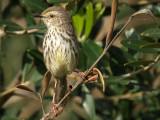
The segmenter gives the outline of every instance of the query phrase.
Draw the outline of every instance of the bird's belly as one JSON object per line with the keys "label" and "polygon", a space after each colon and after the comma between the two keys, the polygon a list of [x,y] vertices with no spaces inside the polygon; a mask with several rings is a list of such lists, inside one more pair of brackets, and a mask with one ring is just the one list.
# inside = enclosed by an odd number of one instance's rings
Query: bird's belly
{"label": "bird's belly", "polygon": [[47,69],[51,72],[54,77],[58,77],[59,78],[63,77],[69,73],[73,71],[73,70],[76,65],[76,57],[74,53],[69,44],[70,43],[65,42],[61,43],[58,43],[58,41],[54,41],[57,42],[55,46],[49,48],[50,52],[47,52],[47,50],[43,51],[47,53],[46,54],[45,57],[44,57]]}

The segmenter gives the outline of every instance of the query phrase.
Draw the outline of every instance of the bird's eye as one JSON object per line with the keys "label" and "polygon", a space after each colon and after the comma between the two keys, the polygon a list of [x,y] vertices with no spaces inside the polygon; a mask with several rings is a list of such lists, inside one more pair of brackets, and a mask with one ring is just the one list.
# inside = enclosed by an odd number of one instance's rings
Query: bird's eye
{"label": "bird's eye", "polygon": [[52,14],[49,16],[52,18],[55,16]]}

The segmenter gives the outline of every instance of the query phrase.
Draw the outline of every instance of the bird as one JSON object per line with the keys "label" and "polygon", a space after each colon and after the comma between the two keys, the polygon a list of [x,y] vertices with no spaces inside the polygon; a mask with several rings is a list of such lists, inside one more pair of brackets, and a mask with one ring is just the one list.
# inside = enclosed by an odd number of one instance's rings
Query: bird
{"label": "bird", "polygon": [[[69,74],[72,73],[75,68],[77,67],[79,55],[78,45],[78,41],[76,35],[72,19],[68,11],[66,11],[63,7],[59,6],[54,6],[48,8],[41,13],[41,15],[34,15],[34,17],[39,17],[43,21],[47,28],[47,30],[44,36],[43,45],[43,52],[44,62],[47,69],[50,73],[53,78],[54,76],[55,81],[55,85],[53,99],[53,106],[55,106],[63,98],[67,91],[67,81],[66,77],[68,73]],[[63,106],[67,103],[65,101],[59,106]]]}

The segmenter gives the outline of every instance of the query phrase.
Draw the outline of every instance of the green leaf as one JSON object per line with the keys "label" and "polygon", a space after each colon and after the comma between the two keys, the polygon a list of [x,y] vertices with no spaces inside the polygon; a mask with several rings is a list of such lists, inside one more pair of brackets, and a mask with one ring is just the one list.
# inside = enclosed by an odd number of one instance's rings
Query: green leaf
{"label": "green leaf", "polygon": [[0,26],[1,28],[3,24],[4,25],[6,26],[5,30],[8,31],[16,31],[23,30],[23,28],[17,24],[15,23],[14,22],[1,20],[0,22]]}
{"label": "green leaf", "polygon": [[43,79],[43,75],[36,69],[35,69],[32,74],[29,80],[31,82],[37,82]]}
{"label": "green leaf", "polygon": [[73,21],[77,34],[80,36],[82,33],[84,25],[84,11],[82,7],[77,14],[72,17],[73,19]]}
{"label": "green leaf", "polygon": [[108,84],[106,85],[111,84],[118,84],[122,82],[122,80],[127,81],[125,82],[129,82],[129,80],[123,80],[127,77],[125,76],[114,76],[112,77],[104,78],[105,84]]}
{"label": "green leaf", "polygon": [[131,66],[131,67],[143,65],[147,65],[154,62],[153,60],[145,60],[143,61],[137,61],[126,63],[125,62],[124,66]]}
{"label": "green leaf", "polygon": [[4,116],[0,119],[3,120],[20,120],[15,117],[8,116]]}
{"label": "green leaf", "polygon": [[26,77],[29,73],[32,67],[32,64],[30,63],[26,63],[24,66],[22,73],[22,81],[24,81]]}
{"label": "green leaf", "polygon": [[156,38],[160,38],[160,29],[158,28],[155,28],[147,30],[140,34],[143,36]]}
{"label": "green leaf", "polygon": [[38,50],[32,49],[28,49],[27,51],[34,59],[38,61],[43,62],[43,56]]}
{"label": "green leaf", "polygon": [[104,14],[105,8],[104,6],[102,9],[102,2],[97,2],[99,3],[96,3],[94,11],[94,21],[98,20],[100,17],[101,15],[102,17],[103,12]]}
{"label": "green leaf", "polygon": [[90,1],[86,9],[86,18],[85,31],[85,37],[86,39],[89,35],[92,29],[93,25],[93,5]]}
{"label": "green leaf", "polygon": [[26,30],[37,29],[43,29],[47,27],[43,25],[30,25],[32,26],[28,26],[24,29]]}
{"label": "green leaf", "polygon": [[27,7],[32,9],[34,11],[40,14],[42,12],[47,8],[48,8],[48,5],[44,2],[43,2],[40,0],[22,0]]}
{"label": "green leaf", "polygon": [[152,43],[148,44],[140,46],[140,48],[160,48],[160,43]]}
{"label": "green leaf", "polygon": [[151,48],[140,48],[140,46],[146,45],[150,43],[142,40],[129,39],[125,39],[127,40],[121,40],[121,44],[133,50],[142,52],[149,53],[159,52],[160,50]]}
{"label": "green leaf", "polygon": [[48,3],[52,3],[55,4],[68,2],[70,0],[47,0]]}
{"label": "green leaf", "polygon": [[88,88],[84,85],[82,87],[83,97],[83,101],[82,105],[84,109],[87,114],[88,118],[88,120],[95,120],[95,105],[94,100]]}
{"label": "green leaf", "polygon": [[88,64],[87,67],[91,66],[101,54],[103,51],[103,49],[95,43],[93,41],[89,40],[83,43],[84,52],[85,51],[88,58],[89,59],[85,58],[88,60]]}
{"label": "green leaf", "polygon": [[128,6],[122,6],[124,5],[118,7],[118,11],[116,17],[117,15],[116,19],[120,20],[123,19],[123,18],[128,16],[134,13],[135,11],[132,7]]}
{"label": "green leaf", "polygon": [[87,59],[84,58],[87,58],[85,52],[86,51],[82,48],[80,48],[79,51],[79,56],[78,67],[81,71],[85,71],[87,68]]}

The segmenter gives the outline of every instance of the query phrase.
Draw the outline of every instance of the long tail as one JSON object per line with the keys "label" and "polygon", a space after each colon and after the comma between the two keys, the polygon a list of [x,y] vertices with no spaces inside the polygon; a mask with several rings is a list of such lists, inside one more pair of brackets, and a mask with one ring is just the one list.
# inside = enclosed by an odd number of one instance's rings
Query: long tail
{"label": "long tail", "polygon": [[[60,79],[56,78],[55,83],[55,89],[53,99],[53,103],[56,104],[64,97],[67,91],[67,83],[66,76],[65,76]],[[63,100],[65,101],[59,106],[64,106],[65,105],[67,100]]]}

